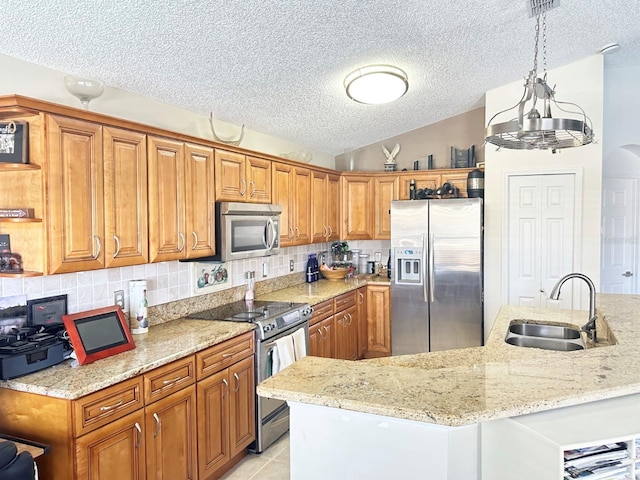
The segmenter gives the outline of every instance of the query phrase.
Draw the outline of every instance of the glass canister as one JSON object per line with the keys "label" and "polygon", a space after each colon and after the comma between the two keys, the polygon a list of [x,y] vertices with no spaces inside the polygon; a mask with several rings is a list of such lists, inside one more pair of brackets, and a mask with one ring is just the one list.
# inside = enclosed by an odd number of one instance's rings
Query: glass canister
{"label": "glass canister", "polygon": [[366,274],[368,270],[367,266],[369,259],[369,254],[359,254],[358,261],[358,273],[361,274]]}
{"label": "glass canister", "polygon": [[359,264],[358,266],[360,251],[361,253],[361,249],[353,249],[351,250],[352,254],[352,261],[351,263],[355,270],[354,274],[357,274],[359,271]]}

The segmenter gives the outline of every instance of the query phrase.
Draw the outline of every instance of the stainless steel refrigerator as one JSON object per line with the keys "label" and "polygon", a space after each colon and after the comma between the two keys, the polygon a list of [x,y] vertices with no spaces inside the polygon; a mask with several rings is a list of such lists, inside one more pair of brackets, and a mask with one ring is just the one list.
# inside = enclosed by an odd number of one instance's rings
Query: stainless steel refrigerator
{"label": "stainless steel refrigerator", "polygon": [[391,293],[392,309],[392,355],[399,355],[483,345],[483,214],[482,199],[478,198],[463,199],[394,201],[391,204],[391,239],[392,273]]}

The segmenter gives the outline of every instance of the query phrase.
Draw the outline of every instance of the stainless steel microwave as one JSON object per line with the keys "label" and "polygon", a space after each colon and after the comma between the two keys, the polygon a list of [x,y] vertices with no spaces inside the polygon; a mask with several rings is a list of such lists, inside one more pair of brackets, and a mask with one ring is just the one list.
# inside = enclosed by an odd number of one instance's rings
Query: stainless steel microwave
{"label": "stainless steel microwave", "polygon": [[273,204],[259,204],[232,202],[216,202],[215,206],[216,216],[216,256],[207,258],[213,260],[226,261],[257,257],[268,256],[279,253],[280,217],[282,206]]}

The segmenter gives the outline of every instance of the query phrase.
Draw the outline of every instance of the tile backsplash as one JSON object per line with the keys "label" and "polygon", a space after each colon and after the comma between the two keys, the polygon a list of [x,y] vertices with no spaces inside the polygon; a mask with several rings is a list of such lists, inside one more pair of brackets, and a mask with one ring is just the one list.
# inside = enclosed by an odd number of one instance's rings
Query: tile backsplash
{"label": "tile backsplash", "polygon": [[[147,294],[150,307],[188,298],[195,295],[194,290],[196,278],[194,263],[173,261],[133,266],[37,277],[15,278],[0,278],[0,297],[24,294],[31,299],[63,294],[68,294],[68,312],[72,313],[113,305],[114,290],[123,290],[125,295],[125,307],[129,307],[129,280],[146,279],[148,287]],[[236,287],[246,284],[245,271],[255,271],[255,277],[257,281],[290,275],[290,260],[294,261],[294,273],[301,273],[300,282],[304,281],[304,274],[308,254],[330,250],[331,243],[316,244],[282,248],[278,255],[230,262],[231,280],[229,287]],[[374,252],[381,252],[383,262],[386,263],[390,241],[348,241],[350,248],[357,248],[373,256]],[[266,277],[262,274],[266,263]]]}

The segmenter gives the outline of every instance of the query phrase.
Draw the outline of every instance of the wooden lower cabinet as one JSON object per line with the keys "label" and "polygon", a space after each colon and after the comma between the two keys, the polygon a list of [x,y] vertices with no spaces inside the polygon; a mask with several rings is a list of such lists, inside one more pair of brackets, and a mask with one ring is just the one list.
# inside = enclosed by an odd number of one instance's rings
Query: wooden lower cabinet
{"label": "wooden lower cabinet", "polygon": [[390,286],[386,285],[367,285],[367,335],[368,339],[367,352],[366,356],[370,357],[387,356],[391,355],[391,309]]}
{"label": "wooden lower cabinet", "polygon": [[[202,351],[77,399],[69,400],[0,388],[0,430],[3,434],[26,438],[51,446],[51,451],[37,458],[40,480],[202,480],[217,479],[246,454],[246,448],[255,438],[255,396],[253,332],[248,332]],[[218,357],[220,367],[208,369]]]}
{"label": "wooden lower cabinet", "polygon": [[[76,480],[142,480],[146,479],[145,466],[145,444],[143,431],[144,425],[144,413],[140,410],[128,415],[83,436],[78,439],[75,446],[76,462]],[[47,477],[41,471],[41,478],[58,478],[51,476]]]}
{"label": "wooden lower cabinet", "polygon": [[198,425],[198,467],[199,479],[217,478],[232,466],[243,455],[247,447],[255,438],[255,398],[254,357],[250,356],[221,371],[207,377],[197,383]]}
{"label": "wooden lower cabinet", "polygon": [[367,325],[367,286],[358,288],[357,293],[357,315],[358,333],[357,337],[358,341],[358,358],[364,358],[367,351],[368,342]]}
{"label": "wooden lower cabinet", "polygon": [[335,358],[349,360],[355,360],[359,359],[358,350],[358,333],[357,310],[357,304],[352,306],[334,315],[336,332],[336,345]]}
{"label": "wooden lower cabinet", "polygon": [[334,317],[332,315],[325,319],[315,323],[309,327],[309,341],[310,355],[327,358],[335,358],[335,336]]}
{"label": "wooden lower cabinet", "polygon": [[155,402],[145,408],[145,427],[147,474],[147,480],[190,480],[195,479],[196,465],[196,399],[195,386],[192,385]]}

